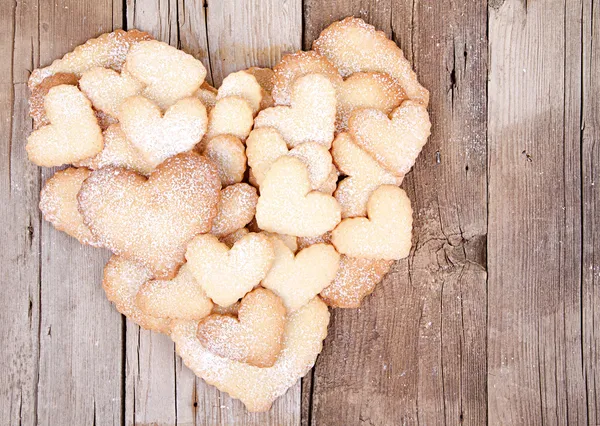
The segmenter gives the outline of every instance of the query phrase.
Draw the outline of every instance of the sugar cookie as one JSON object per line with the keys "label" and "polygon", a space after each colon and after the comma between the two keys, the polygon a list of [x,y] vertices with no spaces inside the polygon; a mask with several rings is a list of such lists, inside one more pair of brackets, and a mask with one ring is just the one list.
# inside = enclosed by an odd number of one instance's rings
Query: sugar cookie
{"label": "sugar cookie", "polygon": [[395,175],[400,177],[406,174],[411,168],[430,134],[431,126],[426,108],[413,101],[404,101],[401,106],[395,109],[389,117],[381,111],[372,109],[364,109],[355,111],[350,117],[348,125],[351,134],[358,145],[374,157],[382,166]]}
{"label": "sugar cookie", "polygon": [[245,148],[241,141],[235,136],[225,134],[216,136],[207,141],[204,147],[202,153],[207,157],[214,161],[218,168],[221,181],[223,187],[237,183],[242,182],[246,168],[246,164],[247,160],[245,152]]}
{"label": "sugar cookie", "polygon": [[136,295],[140,287],[149,280],[152,279],[152,273],[147,269],[134,261],[113,254],[104,269],[103,288],[109,301],[113,303],[118,311],[129,319],[143,328],[167,334],[169,335],[171,320],[164,318],[158,318],[143,313],[137,306],[135,302]]}
{"label": "sugar cookie", "polygon": [[290,105],[291,101],[292,86],[297,79],[305,75],[313,73],[321,74],[329,78],[335,89],[342,82],[342,78],[336,68],[328,59],[314,51],[300,51],[295,53],[285,55],[277,65],[273,69],[274,75],[272,95],[274,100],[277,105]]}
{"label": "sugar cookie", "polygon": [[30,161],[38,165],[49,167],[73,163],[94,156],[103,149],[103,137],[90,102],[78,88],[72,85],[58,85],[50,89],[44,100],[45,111],[50,124],[46,125],[31,133],[27,140],[26,148]]}
{"label": "sugar cookie", "polygon": [[125,72],[119,74],[115,71],[111,69],[99,67],[95,67],[83,73],[79,81],[79,87],[92,103],[95,108],[112,117],[117,118],[119,107],[123,102],[128,97],[140,94],[144,88],[144,84]]}
{"label": "sugar cookie", "polygon": [[141,285],[135,299],[135,303],[139,310],[145,314],[154,317],[177,319],[199,320],[210,314],[213,306],[212,302],[206,295],[189,270],[188,265],[184,263],[181,267],[176,277],[171,280],[150,280]]}
{"label": "sugar cookie", "polygon": [[281,350],[286,317],[286,310],[280,298],[270,291],[259,287],[242,298],[238,311],[238,319],[228,315],[212,314],[198,323],[197,337],[201,344],[210,351],[219,356],[259,367],[271,367],[275,362]]}
{"label": "sugar cookie", "polygon": [[280,133],[290,149],[304,142],[317,142],[329,149],[332,141],[335,128],[336,102],[335,90],[328,78],[320,74],[308,74],[295,80],[292,87],[291,100],[291,106],[277,106],[263,110],[257,116],[254,123],[255,128],[266,127],[273,127]]}
{"label": "sugar cookie", "polygon": [[84,225],[82,217],[78,210],[77,196],[82,184],[92,172],[85,168],[69,168],[57,172],[46,182],[41,192],[39,206],[45,220],[53,224],[55,228],[66,233],[80,241],[83,244],[98,245],[88,228]]}
{"label": "sugar cookie", "polygon": [[113,32],[100,35],[98,38],[89,40],[84,44],[74,49],[73,51],[66,54],[60,59],[55,60],[50,66],[34,70],[29,78],[28,85],[31,90],[45,79],[50,76],[60,73],[68,73],[76,75],[79,78],[85,71],[97,66],[106,68],[110,68],[120,72],[130,47],[144,40],[152,40],[152,36],[145,32],[133,29],[128,31],[118,29]]}
{"label": "sugar cookie", "polygon": [[226,236],[246,226],[254,218],[258,196],[255,188],[245,183],[240,183],[228,186],[221,191],[221,196],[218,207],[218,212],[213,220],[211,233],[219,238]]}
{"label": "sugar cookie", "polygon": [[87,225],[98,242],[115,253],[137,261],[151,270],[158,279],[173,277],[184,260],[186,245],[196,234],[210,231],[212,220],[217,212],[220,184],[216,168],[210,160],[190,152],[171,157],[163,163],[147,178],[129,170],[109,167],[94,171],[84,183],[79,193],[79,209]]}
{"label": "sugar cookie", "polygon": [[307,168],[300,160],[287,156],[278,159],[270,168],[262,184],[256,210],[256,218],[258,226],[266,231],[297,236],[314,236],[322,234],[334,228],[341,219],[341,213],[340,206],[334,198],[321,192],[311,191]]}
{"label": "sugar cookie", "polygon": [[129,49],[123,69],[135,78],[145,84],[143,95],[157,104],[163,111],[183,98],[192,96],[200,87],[206,75],[206,69],[199,60],[184,52],[163,42],[151,40],[135,44]]}
{"label": "sugar cookie", "polygon": [[429,93],[419,82],[410,64],[405,58],[401,49],[381,31],[376,31],[372,25],[367,24],[360,18],[349,17],[332,24],[322,31],[318,39],[313,42],[313,49],[322,55],[328,58],[344,77],[357,72],[376,72],[385,73],[397,80],[409,98],[427,107],[429,97]]}
{"label": "sugar cookie", "polygon": [[368,218],[352,218],[344,219],[332,232],[331,241],[339,252],[353,257],[362,257],[372,259],[383,259],[392,260],[401,259],[409,255],[411,247],[412,219],[412,210],[410,201],[404,190],[392,185],[382,185],[372,194],[367,205]]}
{"label": "sugar cookie", "polygon": [[269,270],[274,258],[272,245],[265,235],[250,233],[239,240],[230,248],[211,235],[199,235],[190,242],[187,248],[186,257],[190,270],[205,292],[215,303],[224,306],[231,305],[241,298],[261,281]]}
{"label": "sugar cookie", "polygon": [[208,130],[206,136],[209,139],[219,135],[228,134],[236,137],[243,141],[247,138],[253,126],[254,114],[251,106],[246,100],[238,96],[228,96],[217,101],[215,105],[209,112],[209,121]]}
{"label": "sugar cookie", "polygon": [[208,383],[242,401],[249,411],[267,411],[274,400],[282,394],[310,370],[322,348],[322,341],[326,337],[329,314],[327,307],[319,298],[315,298],[308,304],[288,317],[285,327],[282,350],[273,366],[266,368],[257,367],[218,356],[204,347],[197,338],[197,321],[174,321],[171,333],[171,337],[175,343],[177,352],[182,358],[184,363],[198,376],[202,378]]}
{"label": "sugar cookie", "polygon": [[347,177],[339,183],[334,195],[340,204],[343,218],[362,216],[366,216],[366,208],[368,200],[373,191],[383,184],[401,185],[403,177],[396,177],[381,166],[366,152],[356,145],[349,133],[340,133],[333,142],[331,152],[337,167]]}
{"label": "sugar cookie", "polygon": [[246,100],[255,114],[259,111],[263,98],[264,92],[254,75],[245,71],[239,71],[230,74],[224,79],[216,97],[217,101],[229,96],[236,96]]}
{"label": "sugar cookie", "polygon": [[315,244],[300,251],[296,254],[276,237],[270,237],[276,255],[271,268],[261,284],[266,288],[270,289],[282,299],[289,312],[294,311],[305,305],[330,284],[336,275],[340,260],[340,256],[332,246],[327,244]]}
{"label": "sugar cookie", "polygon": [[120,107],[118,116],[121,128],[126,137],[141,154],[147,162],[156,166],[168,158],[179,153],[191,150],[201,140],[207,129],[207,116],[206,109],[199,99],[193,97],[181,99],[172,105],[162,114],[160,109],[155,103],[141,96],[134,96],[128,98]]}
{"label": "sugar cookie", "polygon": [[377,285],[389,271],[394,262],[393,260],[370,259],[350,257],[342,255],[340,259],[339,269],[332,283],[320,292],[321,298],[330,306],[338,308],[356,308],[360,306],[362,299],[371,293]]}

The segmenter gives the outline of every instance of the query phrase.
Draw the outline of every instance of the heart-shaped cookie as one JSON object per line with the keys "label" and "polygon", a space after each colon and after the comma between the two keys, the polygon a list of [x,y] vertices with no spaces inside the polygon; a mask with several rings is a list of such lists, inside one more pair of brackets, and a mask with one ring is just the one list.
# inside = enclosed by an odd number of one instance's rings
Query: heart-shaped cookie
{"label": "heart-shaped cookie", "polygon": [[313,73],[321,74],[328,78],[336,89],[342,82],[342,78],[336,68],[328,59],[314,51],[300,51],[295,53],[284,55],[280,62],[273,68],[274,76],[274,83],[272,93],[273,98],[277,105],[290,105],[292,96],[292,88],[295,81],[302,76]]}
{"label": "heart-shaped cookie", "polygon": [[238,96],[227,96],[217,101],[215,105],[209,112],[209,123],[206,135],[206,139],[210,140],[212,138],[219,135],[231,135],[238,138],[243,141],[247,138],[252,128],[254,121],[254,112],[247,100]]}
{"label": "heart-shaped cookie", "polygon": [[256,114],[259,110],[264,96],[264,92],[257,80],[253,75],[245,71],[240,71],[229,74],[224,80],[218,90],[217,101],[229,96],[237,96],[246,100],[252,109],[253,113]]}
{"label": "heart-shaped cookie", "polygon": [[274,259],[273,247],[267,237],[254,233],[250,233],[239,240],[230,248],[212,235],[198,235],[189,244],[185,256],[191,271],[207,295],[217,304],[224,306],[229,306],[241,298],[261,281],[267,273]]}
{"label": "heart-shaped cookie", "polygon": [[135,301],[136,295],[142,285],[153,278],[151,271],[138,263],[120,256],[114,255],[109,260],[104,269],[104,276],[102,285],[108,300],[113,303],[118,311],[129,319],[143,328],[167,334],[169,334],[170,329],[171,319],[155,317],[146,314],[139,309]]}
{"label": "heart-shaped cookie", "polygon": [[150,280],[141,285],[135,297],[135,303],[138,309],[146,315],[161,318],[180,319],[199,320],[205,317],[211,313],[213,307],[213,303],[206,295],[191,273],[187,264],[181,266],[176,277],[171,280]]}
{"label": "heart-shaped cookie", "polygon": [[202,138],[207,128],[207,116],[206,109],[199,99],[192,97],[179,100],[167,109],[163,116],[159,107],[151,101],[141,96],[134,96],[127,99],[121,104],[118,116],[121,128],[126,137],[141,154],[147,162],[156,166],[168,158],[179,153],[191,150]]}
{"label": "heart-shaped cookie", "polygon": [[129,169],[145,175],[150,174],[155,168],[155,164],[145,159],[126,137],[119,123],[110,125],[103,133],[104,141],[104,146],[101,152],[95,156],[85,160],[76,163],[76,167],[86,167],[95,170],[109,166],[121,167]]}
{"label": "heart-shaped cookie", "polygon": [[206,75],[206,70],[202,63],[194,57],[163,42],[153,40],[149,41],[143,41],[134,45],[129,49],[123,69],[145,85],[143,95],[158,104],[160,108],[164,110],[182,99],[193,95],[200,87]]}
{"label": "heart-shaped cookie", "polygon": [[289,312],[294,311],[300,308],[310,301],[333,281],[339,266],[340,256],[332,246],[327,244],[315,244],[302,250],[295,255],[283,242],[276,237],[270,237],[274,250],[275,258],[267,276],[262,281],[262,285],[276,293],[283,301]]}
{"label": "heart-shaped cookie", "polygon": [[393,109],[399,106],[406,97],[404,91],[397,81],[386,74],[370,72],[359,72],[349,76],[343,83],[337,86],[337,108],[336,131],[341,132],[347,130],[347,124],[349,117],[354,110],[364,108],[376,109],[381,111],[386,114],[391,113]]}
{"label": "heart-shaped cookie", "polygon": [[372,259],[380,259],[395,260],[407,257],[411,249],[412,223],[412,210],[410,201],[404,190],[392,185],[382,185],[372,194],[367,205],[368,218],[352,218],[344,219],[332,232],[331,240],[339,253],[354,257],[362,257]]}
{"label": "heart-shaped cookie", "polygon": [[381,111],[372,109],[363,109],[355,111],[350,117],[348,124],[349,130],[355,141],[358,145],[372,156],[388,171],[399,177],[404,176],[411,168],[430,134],[431,126],[426,108],[414,101],[405,101],[388,116]]}
{"label": "heart-shaped cookie", "polygon": [[148,33],[134,29],[127,31],[118,29],[113,32],[103,34],[97,38],[88,40],[85,44],[79,46],[72,51],[66,54],[60,59],[55,60],[50,66],[34,70],[29,78],[28,85],[31,90],[48,77],[58,73],[69,73],[79,77],[86,71],[94,67],[110,68],[120,72],[130,47],[142,41],[153,39]]}
{"label": "heart-shaped cookie", "polygon": [[237,183],[242,182],[246,168],[246,164],[247,160],[245,152],[245,148],[241,141],[237,137],[226,134],[213,137],[203,146],[202,154],[214,161],[218,168],[221,181],[223,187]]}
{"label": "heart-shaped cookie", "polygon": [[186,244],[197,234],[210,231],[212,220],[216,214],[219,197],[220,182],[216,168],[211,161],[190,151],[170,158],[163,163],[147,178],[129,170],[109,167],[94,171],[84,183],[79,193],[79,209],[96,240],[115,253],[136,260],[151,270],[156,277],[161,279],[173,277],[184,260]]}
{"label": "heart-shaped cookie", "polygon": [[198,376],[202,378],[208,383],[242,401],[249,411],[267,411],[274,400],[282,394],[310,370],[322,348],[322,341],[326,337],[329,320],[329,313],[327,307],[318,297],[300,309],[289,315],[285,327],[282,349],[273,367],[260,368],[219,356],[204,347],[197,337],[197,321],[173,321],[171,337],[175,343],[177,352],[182,358],[185,364]]}
{"label": "heart-shaped cookie", "polygon": [[78,88],[72,85],[58,85],[50,89],[44,100],[46,115],[50,123],[31,133],[27,140],[26,148],[30,161],[38,165],[50,167],[73,163],[94,156],[103,149],[103,136],[90,102]]}
{"label": "heart-shaped cookie", "polygon": [[111,69],[98,67],[95,67],[83,73],[79,81],[79,86],[81,90],[90,100],[95,108],[117,119],[119,107],[126,98],[140,94],[144,88],[144,84],[140,82],[126,72],[120,74]]}
{"label": "heart-shaped cookie", "polygon": [[70,168],[56,172],[45,184],[40,194],[40,201],[39,206],[45,220],[53,224],[55,228],[66,233],[75,238],[83,244],[98,245],[88,228],[84,225],[82,217],[78,210],[77,195],[83,183],[90,175],[91,171],[85,168]]}
{"label": "heart-shaped cookie", "polygon": [[374,72],[385,73],[396,79],[409,98],[414,100],[427,107],[429,97],[429,93],[418,81],[415,73],[410,64],[405,58],[401,49],[381,31],[376,31],[374,27],[366,23],[360,18],[349,17],[328,26],[313,43],[313,49],[322,55],[328,58],[344,77],[357,72]]}
{"label": "heart-shaped cookie", "polygon": [[334,228],[341,219],[341,213],[340,206],[334,198],[326,194],[311,190],[307,168],[301,161],[293,157],[285,156],[280,158],[272,165],[265,178],[262,185],[256,211],[257,226],[266,231],[295,236],[313,236],[322,234]]}
{"label": "heart-shaped cookie", "polygon": [[270,291],[263,288],[259,288],[244,296],[238,310],[237,318],[227,315],[213,314],[203,319],[198,325],[197,336],[199,341],[205,348],[222,357],[260,367],[270,367],[275,363],[282,347],[283,334],[286,320],[286,310],[280,298]]}
{"label": "heart-shaped cookie", "polygon": [[248,165],[252,169],[254,181],[258,186],[260,186],[272,164],[280,157],[284,155],[288,155],[298,158],[307,166],[312,190],[317,190],[326,183],[330,176],[333,168],[332,161],[332,157],[328,150],[323,145],[312,142],[308,142],[301,144],[290,150],[288,150],[286,143],[279,133],[274,128],[259,128],[252,131],[246,142],[246,154],[248,158]]}
{"label": "heart-shaped cookie", "polygon": [[373,191],[383,184],[401,185],[403,178],[395,176],[386,170],[366,152],[356,145],[349,133],[340,133],[333,142],[331,151],[335,164],[340,171],[347,176],[338,185],[334,195],[340,204],[343,218],[349,217],[366,216],[366,208],[368,200]]}
{"label": "heart-shaped cookie", "polygon": [[250,185],[245,183],[241,183],[228,186],[221,191],[221,196],[218,207],[218,212],[213,221],[211,233],[220,238],[230,234],[245,227],[253,218],[255,213],[258,197],[256,189]]}
{"label": "heart-shaped cookie", "polygon": [[273,127],[280,133],[290,148],[305,142],[317,142],[329,149],[333,138],[335,128],[336,100],[335,88],[326,76],[319,74],[308,74],[295,80],[292,87],[291,100],[291,106],[277,106],[265,109],[258,114],[254,123],[254,128],[267,127]]}

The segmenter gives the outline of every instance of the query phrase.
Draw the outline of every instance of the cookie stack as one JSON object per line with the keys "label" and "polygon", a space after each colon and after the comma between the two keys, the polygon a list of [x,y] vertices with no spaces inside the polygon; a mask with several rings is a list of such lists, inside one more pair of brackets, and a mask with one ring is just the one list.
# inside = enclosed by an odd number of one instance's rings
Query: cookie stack
{"label": "cookie stack", "polygon": [[91,40],[47,67],[33,71],[29,82],[34,128],[26,147],[31,162],[46,167],[70,165],[45,182],[39,206],[46,220],[83,243],[111,250],[115,254],[105,266],[103,288],[118,310],[140,326],[170,335],[185,363],[202,379],[244,402],[250,411],[264,411],[312,367],[326,337],[330,307],[357,308],[398,259],[408,256],[411,247],[412,209],[406,193],[399,187],[429,136],[428,96],[397,45],[360,19],[347,18],[325,29],[309,51],[286,55],[274,69],[252,68],[227,75],[218,91],[205,82],[206,70],[197,59],[139,31],[116,31]]}

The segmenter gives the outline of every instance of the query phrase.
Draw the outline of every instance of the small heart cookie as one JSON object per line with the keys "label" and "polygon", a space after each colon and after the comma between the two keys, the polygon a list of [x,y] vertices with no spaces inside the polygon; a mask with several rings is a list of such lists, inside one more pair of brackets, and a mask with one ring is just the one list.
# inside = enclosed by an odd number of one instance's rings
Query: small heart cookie
{"label": "small heart cookie", "polygon": [[181,266],[176,277],[171,280],[150,280],[141,285],[135,299],[135,303],[139,310],[145,314],[154,317],[176,319],[200,320],[210,314],[213,307],[213,303],[206,295],[191,273],[187,264]]}
{"label": "small heart cookie", "polygon": [[344,219],[332,232],[331,240],[339,253],[354,257],[360,257],[372,259],[398,260],[408,256],[411,248],[412,218],[412,210],[410,201],[404,190],[392,185],[382,185],[372,194],[367,205],[368,218],[354,218]]}
{"label": "small heart cookie", "polygon": [[336,275],[339,266],[340,256],[332,246],[327,244],[315,244],[302,250],[296,254],[276,237],[270,237],[274,250],[275,258],[267,276],[263,279],[261,284],[274,292],[282,299],[288,311],[292,312],[304,306],[331,283]]}
{"label": "small heart cookie", "polygon": [[197,154],[190,152],[169,158],[163,163],[147,178],[129,170],[109,167],[94,171],[82,186],[78,196],[80,212],[95,238],[105,247],[116,253],[137,261],[152,271],[156,278],[172,278],[183,261],[187,244],[196,234],[209,231],[216,213],[219,198],[220,182],[216,168],[211,161]]}
{"label": "small heart cookie", "polygon": [[83,244],[98,245],[88,228],[84,225],[82,217],[78,210],[77,195],[83,183],[92,172],[85,168],[69,168],[64,170],[56,172],[46,183],[41,191],[39,206],[45,220],[53,224],[55,228],[66,233],[75,238]]}
{"label": "small heart cookie", "polygon": [[360,18],[349,17],[332,24],[322,31],[318,39],[313,42],[313,49],[322,55],[328,58],[344,77],[357,72],[376,72],[385,73],[396,79],[409,98],[427,107],[429,97],[429,93],[419,82],[410,64],[405,58],[401,49],[381,31],[376,31],[374,27],[366,23]]}
{"label": "small heart cookie", "polygon": [[146,161],[156,166],[168,158],[179,153],[191,150],[202,138],[207,128],[207,116],[206,109],[199,99],[191,97],[180,100],[168,108],[163,116],[159,107],[151,101],[141,96],[128,97],[121,105],[118,116],[121,128],[126,137],[131,143],[142,155]]}
{"label": "small heart cookie", "polygon": [[266,231],[295,236],[314,236],[322,234],[334,228],[341,221],[341,208],[334,198],[326,194],[311,190],[307,168],[301,161],[296,158],[285,156],[278,159],[270,168],[262,184],[256,210],[256,218],[258,226]]}
{"label": "small heart cookie", "polygon": [[135,301],[136,295],[142,285],[153,278],[152,273],[146,268],[134,261],[113,254],[104,269],[103,288],[109,301],[113,303],[118,311],[129,319],[143,328],[167,334],[169,335],[171,320],[166,318],[153,317],[142,312],[137,306]]}
{"label": "small heart cookie", "polygon": [[210,139],[216,136],[226,134],[234,136],[243,141],[247,138],[252,128],[254,121],[254,112],[250,105],[245,99],[238,96],[228,96],[217,101],[214,107],[210,110],[208,119],[209,123],[206,138]]}
{"label": "small heart cookie", "polygon": [[211,233],[220,238],[230,234],[245,227],[253,218],[255,213],[258,196],[255,188],[245,183],[238,183],[224,188],[221,192],[221,196],[218,207],[218,212],[213,221]]}
{"label": "small heart cookie", "polygon": [[95,108],[117,119],[119,107],[123,102],[128,97],[140,94],[144,88],[144,84],[140,82],[126,72],[120,74],[111,69],[95,67],[83,73],[79,81],[79,86],[81,90],[90,100]]}
{"label": "small heart cookie", "polygon": [[284,140],[276,130],[271,128],[259,128],[252,131],[246,142],[246,154],[248,158],[249,167],[252,169],[254,180],[258,186],[260,186],[272,164],[280,157],[284,155],[288,155],[298,158],[307,166],[312,190],[316,190],[326,183],[329,178],[333,167],[332,162],[332,157],[328,150],[323,145],[312,142],[307,142],[299,145],[289,151]]}
{"label": "small heart cookie", "polygon": [[328,59],[314,51],[300,51],[295,53],[284,55],[280,62],[273,68],[274,76],[274,81],[272,95],[274,100],[277,105],[290,105],[292,96],[292,88],[295,81],[302,76],[313,73],[321,74],[328,78],[336,89],[342,82],[342,78],[336,68]]}
{"label": "small heart cookie", "polygon": [[265,109],[258,114],[254,123],[255,128],[266,127],[273,127],[281,134],[288,146],[292,148],[304,142],[317,142],[329,149],[334,136],[336,109],[336,99],[335,88],[326,76],[319,74],[308,74],[295,80],[292,87],[291,100],[291,106],[277,106]]}
{"label": "small heart cookie", "polygon": [[336,130],[340,132],[347,130],[347,122],[352,112],[357,109],[366,108],[370,108],[379,110],[387,114],[391,113],[393,109],[399,106],[406,98],[404,91],[397,81],[386,74],[370,72],[359,72],[349,76],[337,89],[337,97],[338,105],[337,109]]}
{"label": "small heart cookie", "polygon": [[181,356],[184,363],[198,376],[202,378],[208,383],[242,401],[249,411],[267,411],[274,400],[284,393],[310,370],[322,348],[322,342],[326,335],[330,316],[326,305],[317,297],[299,310],[289,315],[285,325],[283,340],[283,347],[273,367],[260,368],[219,356],[204,347],[197,337],[197,321],[173,321],[171,337],[175,343],[177,353]]}
{"label": "small heart cookie", "polygon": [[199,60],[184,52],[163,42],[153,40],[149,41],[143,41],[134,45],[129,49],[123,69],[145,85],[143,95],[158,104],[160,108],[164,110],[184,98],[192,96],[200,87],[206,75],[206,69]]}
{"label": "small heart cookie", "polygon": [[389,117],[383,112],[372,109],[364,109],[355,111],[350,117],[348,125],[351,134],[357,144],[374,158],[385,168],[390,172],[399,177],[404,176],[411,168],[430,134],[431,125],[427,111],[422,105],[413,101],[404,101],[401,106],[395,109]]}
{"label": "small heart cookie", "polygon": [[275,362],[281,350],[286,317],[286,310],[280,298],[270,291],[262,288],[258,288],[244,296],[239,307],[237,319],[228,315],[212,314],[198,323],[197,337],[200,343],[207,349],[219,356],[258,367],[271,367]]}
{"label": "small heart cookie", "polygon": [[337,308],[358,308],[362,302],[363,298],[372,293],[376,286],[390,270],[394,262],[393,260],[372,259],[351,257],[342,254],[337,273],[331,284],[320,292],[320,296],[329,306]]}
{"label": "small heart cookie", "polygon": [[244,146],[240,140],[234,136],[225,134],[216,136],[207,141],[203,149],[202,154],[214,161],[218,168],[221,181],[223,187],[237,183],[242,182],[246,168],[246,164],[247,160]]}
{"label": "small heart cookie", "polygon": [[145,159],[127,138],[121,128],[120,123],[110,125],[103,133],[104,141],[104,146],[101,152],[95,156],[85,160],[76,163],[76,167],[86,167],[95,170],[108,166],[123,167],[137,172],[144,175],[149,175],[155,168],[155,164]]}
{"label": "small heart cookie", "polygon": [[103,34],[97,38],[88,40],[85,44],[79,46],[72,51],[66,54],[60,59],[55,60],[51,65],[44,68],[34,70],[29,78],[28,85],[31,90],[45,79],[50,76],[60,73],[65,73],[74,74],[78,78],[86,71],[94,67],[110,68],[120,72],[130,47],[145,40],[152,40],[152,36],[145,32],[133,29],[128,31],[118,29],[113,32]]}
{"label": "small heart cookie", "polygon": [[31,133],[27,140],[26,148],[30,161],[41,166],[50,167],[73,163],[94,156],[103,149],[103,136],[90,102],[77,87],[70,85],[59,85],[51,88],[45,98],[44,103],[46,114],[50,123]]}
{"label": "small heart cookie", "polygon": [[47,77],[37,85],[31,88],[31,93],[29,99],[29,113],[33,120],[34,130],[36,130],[43,126],[51,124],[50,123],[44,106],[45,98],[51,88],[61,85],[67,85],[78,86],[78,79],[75,74],[67,73],[57,73]]}
{"label": "small heart cookie", "polygon": [[366,152],[356,145],[349,133],[339,133],[332,145],[332,155],[336,165],[342,173],[348,176],[339,183],[334,195],[340,204],[343,218],[362,216],[366,216],[366,208],[368,200],[374,190],[383,184],[401,185],[403,178],[394,176],[386,170]]}
{"label": "small heart cookie", "polygon": [[239,240],[230,248],[211,235],[199,235],[190,242],[185,256],[187,260],[191,271],[206,293],[215,303],[224,306],[233,304],[260,283],[269,270],[274,258],[273,248],[267,237],[259,234],[250,233]]}
{"label": "small heart cookie", "polygon": [[264,94],[264,92],[257,80],[253,75],[245,71],[239,71],[230,74],[224,79],[221,86],[218,90],[217,101],[229,96],[236,96],[245,99],[252,109],[255,115],[260,109]]}

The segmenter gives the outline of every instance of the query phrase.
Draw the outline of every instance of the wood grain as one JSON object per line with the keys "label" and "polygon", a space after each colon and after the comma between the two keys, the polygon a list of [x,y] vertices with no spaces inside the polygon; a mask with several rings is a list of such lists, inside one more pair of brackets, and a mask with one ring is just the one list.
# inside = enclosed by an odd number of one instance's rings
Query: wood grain
{"label": "wood grain", "polygon": [[431,92],[432,136],[403,186],[409,192],[415,214],[414,248],[409,258],[398,263],[385,280],[358,310],[334,310],[330,333],[312,378],[312,410],[309,424],[458,424],[484,424],[486,420],[485,356],[486,256],[486,117],[485,94],[486,64],[486,9],[477,1],[420,3],[404,2],[331,2],[309,1],[305,18],[305,48],[333,20],[352,14],[359,15],[394,38],[412,60],[422,82]]}
{"label": "wood grain", "polygon": [[488,363],[489,416],[491,424],[587,424],[582,346],[580,165],[581,77],[581,3],[576,1],[532,2],[494,2],[490,10],[490,53],[488,97],[489,113],[489,200]]}

